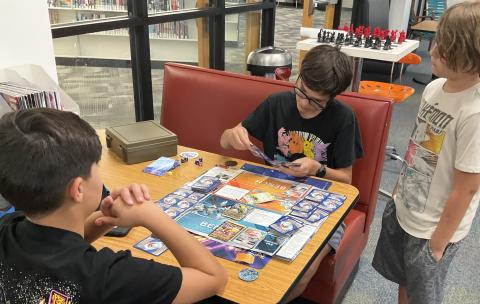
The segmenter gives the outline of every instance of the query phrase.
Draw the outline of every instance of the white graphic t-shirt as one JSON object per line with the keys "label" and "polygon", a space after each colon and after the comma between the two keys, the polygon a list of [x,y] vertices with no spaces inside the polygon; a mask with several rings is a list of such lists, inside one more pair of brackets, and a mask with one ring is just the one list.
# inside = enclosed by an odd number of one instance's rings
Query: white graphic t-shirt
{"label": "white graphic t-shirt", "polygon": [[[406,232],[418,238],[429,239],[434,231],[441,217],[445,204],[453,186],[454,169],[471,173],[480,173],[480,84],[458,93],[447,93],[442,90],[446,79],[436,79],[425,88],[413,132],[409,142],[405,157],[406,163],[402,168],[399,179],[393,194],[399,223]],[[456,242],[464,238],[470,229],[475,213],[479,203],[480,191],[476,192],[466,213],[457,230],[450,241]]]}

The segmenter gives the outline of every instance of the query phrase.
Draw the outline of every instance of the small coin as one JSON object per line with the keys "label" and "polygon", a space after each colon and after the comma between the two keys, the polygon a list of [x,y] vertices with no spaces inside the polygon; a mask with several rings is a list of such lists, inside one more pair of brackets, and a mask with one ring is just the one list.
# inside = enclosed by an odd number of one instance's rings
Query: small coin
{"label": "small coin", "polygon": [[226,161],[225,161],[224,165],[227,167],[233,167],[237,166],[238,163],[236,161],[232,160],[228,160]]}
{"label": "small coin", "polygon": [[258,277],[259,275],[258,271],[252,268],[246,268],[239,271],[238,275],[241,280],[249,282],[255,281]]}

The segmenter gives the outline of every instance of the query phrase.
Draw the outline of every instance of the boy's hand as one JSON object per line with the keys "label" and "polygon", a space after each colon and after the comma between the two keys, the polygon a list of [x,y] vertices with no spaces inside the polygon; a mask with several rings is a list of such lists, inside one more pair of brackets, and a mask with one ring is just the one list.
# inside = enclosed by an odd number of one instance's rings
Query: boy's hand
{"label": "boy's hand", "polygon": [[443,258],[444,250],[445,252],[446,245],[438,244],[438,242],[434,239],[432,238],[429,243],[433,258],[438,262]]}
{"label": "boy's hand", "polygon": [[237,126],[231,129],[230,130],[230,145],[233,149],[238,150],[248,150],[252,144],[250,140],[248,131],[240,124],[237,125]]}
{"label": "boy's hand", "polygon": [[143,218],[148,214],[154,212],[162,212],[161,209],[156,206],[151,202],[145,202],[141,204],[127,204],[120,195],[113,203],[109,201],[105,203],[105,207],[107,210],[107,214],[104,213],[104,216],[98,218],[95,222],[98,225],[108,225],[126,227],[143,226]]}
{"label": "boy's hand", "polygon": [[106,200],[110,200],[112,202],[120,196],[126,203],[131,205],[135,203],[133,202],[142,203],[150,200],[149,190],[146,185],[142,184],[132,184],[127,187],[122,188],[113,190],[102,202]]}
{"label": "boy's hand", "polygon": [[303,157],[303,158],[298,159],[293,162],[294,163],[300,164],[300,166],[296,167],[288,167],[290,168],[281,167],[278,169],[282,172],[289,175],[298,177],[311,176],[316,174],[316,173],[320,168],[321,164],[318,162],[314,160],[307,157]]}
{"label": "boy's hand", "polygon": [[[110,193],[110,195],[103,199],[100,205],[100,210],[104,216],[109,217],[114,217],[112,210],[112,206],[115,200],[120,197],[125,204],[132,205],[136,203],[140,204],[151,199],[149,193],[147,186],[143,184],[132,184],[127,187],[116,189]],[[99,219],[95,220],[95,224],[100,225],[106,224]]]}

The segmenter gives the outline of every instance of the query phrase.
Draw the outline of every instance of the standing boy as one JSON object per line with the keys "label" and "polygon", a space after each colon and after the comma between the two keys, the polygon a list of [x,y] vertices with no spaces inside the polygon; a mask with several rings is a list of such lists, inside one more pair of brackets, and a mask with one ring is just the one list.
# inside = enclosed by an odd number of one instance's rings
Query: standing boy
{"label": "standing boy", "polygon": [[399,284],[399,303],[441,303],[444,295],[444,284],[448,268],[457,250],[461,240],[468,234],[479,203],[480,167],[480,1],[472,2],[465,1],[446,10],[440,20],[436,36],[436,46],[430,51],[433,71],[440,78],[430,83],[425,89],[417,116],[416,123],[405,157],[406,163],[402,169],[393,196],[393,201],[388,203],[384,212],[381,232],[373,261],[374,268],[387,279]]}
{"label": "standing boy", "polygon": [[[223,148],[231,148],[239,150],[251,149],[250,135],[263,142],[264,151],[270,158],[280,161],[288,161],[296,163],[299,167],[279,168],[282,172],[295,176],[315,176],[350,183],[352,178],[352,166],[355,160],[363,156],[359,129],[355,115],[351,108],[335,99],[336,95],[346,90],[352,80],[352,71],[349,58],[337,48],[327,45],[319,45],[310,50],[304,58],[294,90],[271,95],[252,113],[242,122],[233,128],[225,130],[221,137],[220,143]],[[332,249],[336,250],[342,237],[344,228],[342,223],[297,286],[288,299],[292,299],[301,294],[316,271],[321,261]]]}
{"label": "standing boy", "polygon": [[[174,302],[191,303],[213,295],[225,285],[228,275],[211,253],[151,202],[127,204],[120,198],[103,200],[100,211],[96,211],[102,194],[102,183],[99,173],[101,146],[95,130],[73,113],[49,109],[36,109],[7,113],[0,120],[0,192],[19,212],[4,216],[0,221],[0,303],[167,303]],[[98,251],[89,244],[114,226],[144,226],[162,239],[179,262],[180,267],[174,267],[139,258],[132,257],[129,251],[114,252],[107,247]],[[127,191],[123,198],[131,198]]]}

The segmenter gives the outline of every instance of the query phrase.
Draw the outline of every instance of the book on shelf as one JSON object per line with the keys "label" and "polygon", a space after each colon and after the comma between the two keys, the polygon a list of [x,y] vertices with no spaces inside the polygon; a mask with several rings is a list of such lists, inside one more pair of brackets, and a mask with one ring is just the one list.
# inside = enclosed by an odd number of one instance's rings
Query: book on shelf
{"label": "book on shelf", "polygon": [[48,6],[52,8],[68,8],[87,9],[98,10],[119,11],[127,11],[127,0],[47,0]]}
{"label": "book on shelf", "polygon": [[61,102],[59,94],[56,90],[44,90],[20,84],[9,82],[0,82],[0,102],[4,106],[6,105],[14,111],[26,109],[39,108],[50,108],[63,110],[63,106]]}

